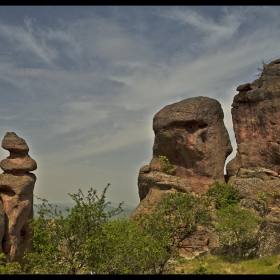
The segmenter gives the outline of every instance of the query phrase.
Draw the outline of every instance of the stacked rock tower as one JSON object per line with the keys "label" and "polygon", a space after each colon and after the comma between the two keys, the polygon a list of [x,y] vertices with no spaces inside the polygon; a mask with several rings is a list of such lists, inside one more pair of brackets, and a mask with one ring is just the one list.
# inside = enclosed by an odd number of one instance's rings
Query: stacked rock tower
{"label": "stacked rock tower", "polygon": [[10,152],[10,156],[0,162],[0,168],[4,171],[0,176],[0,253],[3,252],[6,254],[10,261],[17,261],[22,262],[23,255],[25,250],[32,250],[31,233],[27,221],[33,217],[33,192],[36,179],[35,174],[29,172],[37,169],[37,163],[28,154],[29,148],[24,139],[20,138],[13,132],[7,132],[2,142],[2,147]]}

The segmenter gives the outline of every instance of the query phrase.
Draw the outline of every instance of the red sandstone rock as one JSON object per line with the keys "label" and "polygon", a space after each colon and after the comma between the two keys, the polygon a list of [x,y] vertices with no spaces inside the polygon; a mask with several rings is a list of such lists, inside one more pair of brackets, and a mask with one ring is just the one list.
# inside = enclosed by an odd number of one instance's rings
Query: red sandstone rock
{"label": "red sandstone rock", "polygon": [[[203,194],[211,183],[215,181],[225,182],[223,171],[226,158],[231,153],[232,149],[228,133],[224,125],[223,119],[224,115],[220,103],[216,100],[206,97],[195,97],[186,99],[182,101],[166,106],[155,115],[153,121],[153,127],[155,134],[155,139],[153,149],[153,157],[149,166],[144,167],[151,172],[158,172],[153,177],[159,176],[161,171],[159,156],[166,156],[169,160],[172,166],[176,168],[175,177],[170,175],[166,182],[172,178],[179,178],[186,183],[181,186],[186,185],[196,194]],[[155,181],[160,181],[161,179],[154,179],[154,181],[147,181],[148,172],[144,172],[141,168],[139,175],[138,184],[141,200],[147,193],[148,189],[155,186]]]}
{"label": "red sandstone rock", "polygon": [[[209,185],[215,181],[225,182],[223,173],[225,160],[232,150],[228,133],[223,122],[223,112],[220,103],[213,99],[205,97],[191,98],[166,106],[155,115],[153,121],[153,127],[155,134],[155,139],[153,149],[153,157],[149,165],[143,166],[140,170],[138,178],[138,187],[140,199],[140,203],[131,215],[132,220],[137,215],[144,212],[149,214],[153,208],[152,206],[161,201],[165,194],[177,191],[199,195],[203,194],[207,189]],[[208,251],[208,245],[215,246],[217,242],[217,237],[209,230],[205,228],[202,235],[201,230],[190,239],[193,247],[193,253],[199,253]],[[159,156],[166,156],[172,166],[176,168],[173,174],[166,174],[161,171],[161,167]]]}
{"label": "red sandstone rock", "polygon": [[[0,199],[0,239],[2,242],[5,232],[5,215],[3,203]],[[3,251],[2,244],[0,247],[0,253],[4,252]]]}
{"label": "red sandstone rock", "polygon": [[25,140],[19,137],[13,132],[7,132],[3,140],[2,141],[2,148],[3,148],[10,151],[12,153],[14,152],[18,154],[24,154],[24,155],[28,153],[29,149],[28,145],[26,144]]}
{"label": "red sandstone rock", "polygon": [[233,124],[237,145],[237,151],[236,156],[227,166],[228,172],[230,176],[238,173],[238,168],[261,167],[272,170],[278,174],[280,170],[280,126],[277,124],[280,117],[280,59],[271,62],[265,66],[260,77],[251,84],[242,85],[237,88],[239,92],[234,98],[232,106],[232,114]]}
{"label": "red sandstone rock", "polygon": [[25,172],[33,171],[37,169],[37,165],[35,161],[29,155],[25,155],[23,156],[19,154],[15,154],[14,152],[13,156],[11,156],[1,161],[0,164],[1,169],[5,171],[6,172],[14,173]]}
{"label": "red sandstone rock", "polygon": [[280,58],[267,64],[264,68],[260,78],[249,84],[242,85],[236,88],[239,92],[234,98],[232,106],[232,114],[233,124],[237,145],[237,149],[236,156],[226,165],[228,183],[238,188],[240,192],[244,197],[242,201],[242,206],[253,209],[261,214],[260,206],[264,207],[263,203],[258,194],[262,193],[267,197],[270,210],[266,215],[266,222],[260,234],[261,239],[257,253],[258,256],[265,256],[275,254],[279,254],[280,250],[280,178],[279,174],[280,168],[280,127],[277,122],[280,117]]}
{"label": "red sandstone rock", "polygon": [[8,257],[10,261],[17,261],[21,263],[25,250],[32,250],[33,248],[31,240],[31,230],[29,229],[27,221],[33,217],[33,195],[34,185],[36,181],[36,176],[28,172],[37,169],[37,164],[28,154],[29,149],[24,139],[20,138],[13,132],[7,132],[2,142],[2,147],[10,151],[10,156],[7,158],[1,161],[0,166],[5,172],[0,175],[0,237],[1,239],[0,252],[3,251]]}

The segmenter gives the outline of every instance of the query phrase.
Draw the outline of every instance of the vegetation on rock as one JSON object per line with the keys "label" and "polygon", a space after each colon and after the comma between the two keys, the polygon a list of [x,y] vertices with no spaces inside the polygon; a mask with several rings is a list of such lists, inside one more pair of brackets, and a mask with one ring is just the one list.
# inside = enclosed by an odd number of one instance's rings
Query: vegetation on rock
{"label": "vegetation on rock", "polygon": [[161,168],[161,172],[172,175],[176,170],[176,168],[172,166],[170,162],[169,163],[169,159],[165,156],[163,156],[159,155],[159,157]]}

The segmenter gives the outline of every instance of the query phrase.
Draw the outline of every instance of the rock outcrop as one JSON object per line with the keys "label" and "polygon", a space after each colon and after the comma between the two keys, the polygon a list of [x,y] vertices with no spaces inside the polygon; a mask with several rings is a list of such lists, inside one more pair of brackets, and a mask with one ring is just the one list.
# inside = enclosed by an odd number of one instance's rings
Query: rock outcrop
{"label": "rock outcrop", "polygon": [[[242,85],[236,88],[239,92],[234,98],[232,106],[232,114],[233,124],[237,145],[237,152],[235,157],[226,165],[228,183],[238,188],[241,193],[245,197],[242,202],[244,206],[257,210],[262,206],[261,209],[265,206],[270,208],[265,215],[267,222],[263,230],[263,242],[261,242],[258,254],[261,256],[275,254],[279,254],[280,250],[280,142],[280,127],[278,121],[280,117],[280,58],[265,65],[260,77],[253,82]],[[267,198],[267,202],[260,198],[262,194]],[[269,205],[262,205],[265,203]]]}
{"label": "rock outcrop", "polygon": [[2,147],[10,152],[10,156],[0,162],[0,166],[4,172],[0,176],[0,238],[1,242],[0,247],[0,252],[4,252],[8,257],[10,261],[17,261],[22,263],[24,251],[33,249],[31,239],[31,232],[27,222],[29,219],[33,218],[33,193],[36,176],[29,172],[37,169],[37,164],[28,154],[29,148],[24,139],[20,138],[13,132],[7,132],[2,142]]}
{"label": "rock outcrop", "polygon": [[[220,104],[217,100],[206,97],[195,97],[186,99],[182,101],[166,106],[155,115],[153,119],[153,129],[155,134],[155,138],[153,148],[153,157],[149,165],[143,166],[140,170],[138,180],[138,189],[141,202],[138,208],[134,211],[133,215],[143,209],[145,202],[145,198],[153,188],[166,192],[175,189],[178,191],[192,193],[198,195],[204,194],[209,185],[215,181],[225,183],[224,174],[224,166],[227,156],[232,152],[232,148],[227,130],[226,129],[223,120],[224,115]],[[166,174],[161,171],[161,165],[159,156],[166,156],[172,166],[176,168],[174,174]]]}
{"label": "rock outcrop", "polygon": [[[131,216],[131,218],[140,213],[151,211],[149,205],[154,204],[160,201],[166,193],[177,191],[188,193],[199,196],[205,193],[210,184],[217,180],[221,183],[225,183],[224,172],[224,166],[227,156],[232,152],[232,148],[227,130],[226,129],[223,120],[224,115],[220,104],[217,100],[206,97],[195,97],[186,99],[182,101],[166,106],[155,115],[153,121],[153,129],[155,134],[155,138],[153,148],[153,157],[148,165],[143,166],[140,170],[138,178],[138,186],[140,203]],[[198,229],[198,234],[194,236],[195,243],[195,247],[200,247],[202,251],[205,251],[209,242],[214,242],[213,235],[210,231]],[[171,174],[165,174],[162,170],[160,156],[166,156],[170,163],[176,170]]]}

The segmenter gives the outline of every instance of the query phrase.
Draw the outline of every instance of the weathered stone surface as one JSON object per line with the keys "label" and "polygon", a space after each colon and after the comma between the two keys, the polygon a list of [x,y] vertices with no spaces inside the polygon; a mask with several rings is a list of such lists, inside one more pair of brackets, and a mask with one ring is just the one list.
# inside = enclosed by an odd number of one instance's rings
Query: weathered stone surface
{"label": "weathered stone surface", "polygon": [[131,217],[132,217],[142,212],[147,212],[150,207],[150,203],[154,204],[160,201],[165,194],[171,192],[178,191],[186,193],[191,193],[192,189],[187,181],[178,177],[177,177],[160,172],[145,172],[145,166],[140,169],[140,173],[138,179],[139,190],[139,194],[141,201],[137,208],[133,212]]}
{"label": "weathered stone surface", "polygon": [[[265,66],[259,79],[250,84],[242,85],[236,88],[239,92],[234,98],[232,106],[232,114],[233,124],[237,145],[237,152],[235,157],[226,165],[228,183],[238,188],[244,198],[241,202],[242,206],[253,209],[266,218],[266,222],[262,227],[259,232],[261,239],[257,253],[260,256],[279,254],[280,250],[280,178],[279,174],[280,168],[280,127],[277,122],[280,116],[280,59],[271,62]],[[267,198],[267,206],[261,198],[259,194],[264,194]],[[265,213],[260,210],[260,205],[262,210],[264,206],[269,210]]]}
{"label": "weathered stone surface", "polygon": [[35,174],[31,173],[19,173],[15,174],[4,173],[0,174],[0,193],[2,194],[6,194],[15,195],[13,194],[20,195],[28,195],[33,194],[34,187],[35,181],[36,183],[36,178]]}
{"label": "weathered stone surface", "polygon": [[227,169],[231,169],[231,173],[236,173],[239,167],[247,168],[250,167],[263,167],[279,173],[280,169],[280,127],[277,121],[280,116],[280,58],[266,65],[259,79],[255,80],[250,86],[238,87],[239,92],[234,98],[232,106],[232,114],[233,124],[238,150],[235,158],[228,164]]}
{"label": "weathered stone surface", "polygon": [[27,221],[33,217],[33,191],[36,180],[36,176],[28,172],[37,169],[37,164],[28,154],[29,149],[24,139],[20,138],[13,132],[7,132],[2,142],[2,147],[10,152],[10,156],[0,162],[0,166],[5,172],[0,175],[0,242],[1,251],[3,251],[8,257],[10,261],[16,261],[23,263],[24,250],[33,250],[33,247],[31,239],[31,232]]}
{"label": "weathered stone surface", "polygon": [[24,155],[28,153],[29,149],[28,145],[26,144],[25,140],[19,137],[13,132],[7,132],[2,141],[2,148],[3,148],[10,151],[12,153],[24,154]]}
{"label": "weathered stone surface", "polygon": [[[206,97],[195,97],[186,99],[182,101],[166,106],[155,115],[153,121],[153,129],[155,133],[155,139],[153,149],[153,157],[149,166],[142,167],[139,174],[138,184],[140,199],[142,200],[148,192],[148,189],[155,186],[155,182],[163,180],[155,177],[162,176],[159,155],[166,156],[170,162],[176,169],[174,176],[169,176],[169,179],[165,179],[165,186],[168,180],[174,181],[174,178],[182,178],[179,188],[184,188],[188,185],[193,192],[200,195],[205,192],[211,182],[218,181],[224,184],[224,164],[227,157],[232,152],[232,147],[230,142],[228,133],[224,125],[223,119],[224,115],[220,104],[217,100]],[[149,176],[149,172],[157,172]],[[153,180],[147,179],[151,177],[155,178]]]}
{"label": "weathered stone surface", "polygon": [[5,226],[5,234],[4,239],[2,243],[4,252],[8,257],[12,261],[17,261],[21,262],[25,249],[32,249],[31,237],[31,233],[28,227],[27,220],[33,218],[33,194],[25,195],[10,195],[10,193],[6,194],[1,193],[1,196],[3,200],[4,208],[7,218]]}
{"label": "weathered stone surface", "polygon": [[191,193],[192,189],[187,181],[181,178],[156,171],[146,172],[142,172],[140,168],[140,170],[138,180],[139,193],[140,199],[141,200],[145,198],[149,191],[150,186],[152,186],[157,189],[162,190],[169,190],[172,188],[178,191],[187,193]]}
{"label": "weathered stone surface", "polygon": [[[5,232],[5,215],[3,203],[1,199],[0,200],[0,239],[2,242]],[[3,249],[1,244],[0,249],[0,253],[3,252]]]}
{"label": "weathered stone surface", "polygon": [[13,156],[9,156],[9,157],[5,159],[0,162],[0,166],[3,171],[13,173],[26,172],[33,171],[37,169],[37,165],[35,161],[28,155],[21,156],[14,153]]}
{"label": "weathered stone surface", "polygon": [[[195,97],[186,99],[182,101],[166,106],[155,115],[153,121],[153,129],[155,134],[155,138],[153,148],[153,157],[148,165],[143,166],[140,170],[138,178],[138,186],[140,203],[131,216],[131,218],[140,213],[152,211],[151,205],[158,203],[167,193],[178,191],[199,196],[205,192],[211,183],[215,181],[225,183],[224,172],[224,166],[227,156],[232,152],[232,148],[227,130],[224,125],[223,119],[224,115],[220,104],[217,100],[206,97]],[[213,233],[207,229],[199,229],[192,239],[192,247],[194,251],[203,252],[207,250],[209,242],[213,245],[215,239]],[[159,156],[166,156],[172,166],[176,168],[175,172],[171,175],[162,172]]]}

